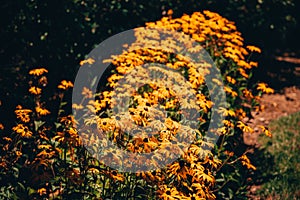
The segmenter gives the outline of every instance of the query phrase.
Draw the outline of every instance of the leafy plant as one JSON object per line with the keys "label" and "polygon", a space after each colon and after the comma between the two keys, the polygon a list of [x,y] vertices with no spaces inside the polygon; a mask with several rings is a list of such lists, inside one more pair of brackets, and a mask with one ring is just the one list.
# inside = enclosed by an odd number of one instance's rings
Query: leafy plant
{"label": "leafy plant", "polygon": [[[167,16],[158,21],[146,23],[147,29],[135,29],[136,41],[129,45],[127,51],[100,62],[111,62],[111,67],[106,84],[102,85],[95,95],[88,86],[82,88],[82,102],[88,102],[85,107],[81,102],[72,105],[73,109],[89,117],[83,123],[90,128],[78,127],[78,121],[69,111],[71,106],[67,100],[69,90],[73,87],[73,82],[63,79],[57,87],[57,93],[50,98],[56,101],[57,107],[51,107],[47,99],[43,99],[48,83],[47,76],[48,70],[44,68],[29,70],[28,92],[31,96],[24,99],[24,103],[15,108],[16,121],[12,128],[1,125],[1,158],[0,167],[2,180],[10,180],[0,186],[4,197],[16,198],[69,199],[97,199],[101,198],[122,199],[179,199],[245,199],[246,189],[249,183],[247,178],[256,167],[251,164],[242,140],[242,132],[253,132],[253,127],[249,127],[247,120],[251,118],[251,110],[260,111],[259,100],[262,93],[272,93],[273,89],[269,88],[266,83],[249,84],[252,68],[259,64],[250,60],[251,54],[262,52],[259,48],[250,45],[244,46],[243,40],[234,23],[211,11],[198,12],[173,19],[171,9]],[[124,158],[122,151],[98,152],[124,168],[142,162],[154,167],[152,171],[138,170],[138,173],[125,173],[111,169],[100,159],[93,158],[85,148],[87,144],[94,145],[95,152],[112,141],[123,149],[136,154],[149,153],[161,146],[169,150],[163,152],[160,157],[150,160]],[[218,111],[218,116],[224,116],[219,128],[212,133],[221,137],[216,146],[211,140],[212,136],[208,134],[208,125],[212,117],[213,102],[211,94],[219,88],[226,93],[226,102]],[[188,55],[195,54],[200,55],[204,47],[221,73],[220,80],[212,78],[214,87],[209,91],[209,82],[205,80],[205,75],[209,76],[213,69],[208,61],[197,63],[187,59]],[[130,112],[113,114],[111,110],[115,107],[121,106],[114,99],[128,97]],[[165,167],[157,169],[158,160],[168,157],[170,153],[182,155],[181,157]],[[192,137],[195,141],[184,151],[172,148],[174,144],[182,145],[184,138]],[[199,114],[198,120],[181,124],[183,111],[186,115]],[[150,137],[132,124],[144,127],[148,125],[152,128]],[[98,64],[93,57],[81,62],[82,67]],[[120,83],[125,80],[130,84],[137,83],[141,84],[137,89],[125,87]],[[174,87],[172,80],[183,85],[187,82],[189,90]],[[261,127],[267,136],[271,135],[266,127]],[[168,37],[158,37],[162,32],[157,30],[162,30]],[[149,66],[151,74],[140,66]],[[130,136],[129,131],[136,131],[136,137]],[[190,46],[191,37],[197,46]],[[191,94],[196,97],[194,103],[190,98]],[[161,48],[148,48],[159,44]],[[176,36],[177,40],[170,40],[171,36]],[[161,109],[168,114],[163,116]],[[129,118],[133,123],[126,123]],[[129,130],[123,132],[124,126]],[[130,72],[132,76],[126,77]],[[153,78],[156,82],[152,83]]]}

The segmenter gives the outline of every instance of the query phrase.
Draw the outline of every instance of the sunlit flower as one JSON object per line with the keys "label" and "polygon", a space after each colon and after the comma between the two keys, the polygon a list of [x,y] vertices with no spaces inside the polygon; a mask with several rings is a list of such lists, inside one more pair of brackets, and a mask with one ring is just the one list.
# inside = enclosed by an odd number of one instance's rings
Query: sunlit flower
{"label": "sunlit flower", "polygon": [[60,89],[67,90],[69,88],[73,87],[73,83],[70,81],[63,80],[63,82],[62,80],[59,86],[58,84],[58,88]]}
{"label": "sunlit flower", "polygon": [[32,94],[37,95],[41,94],[42,89],[34,86],[33,86],[29,88],[29,92]]}
{"label": "sunlit flower", "polygon": [[15,109],[15,113],[18,119],[22,120],[21,121],[26,123],[30,121],[30,118],[29,113],[33,112],[29,109],[23,109],[22,106],[18,105],[16,111]]}
{"label": "sunlit flower", "polygon": [[253,165],[251,163],[248,157],[244,154],[239,158],[241,160],[242,164],[248,168],[249,169],[256,170],[256,167]]}
{"label": "sunlit flower", "polygon": [[17,151],[15,152],[17,156],[18,157],[22,156],[22,152],[21,151]]}
{"label": "sunlit flower", "polygon": [[88,64],[92,64],[96,61],[94,59],[90,58],[88,58],[88,59],[80,61],[80,66],[81,66],[88,63]]}
{"label": "sunlit flower", "polygon": [[241,121],[238,121],[237,126],[239,128],[244,132],[252,133],[255,131],[253,129],[245,124]]}
{"label": "sunlit flower", "polygon": [[19,134],[23,137],[31,137],[33,133],[31,132],[27,126],[22,124],[18,124],[18,125],[12,128],[12,130]]}
{"label": "sunlit flower", "polygon": [[40,115],[44,115],[42,116],[50,114],[50,111],[44,108],[42,108],[38,106],[35,108],[36,112]]}
{"label": "sunlit flower", "polygon": [[237,97],[238,96],[237,92],[233,91],[232,88],[228,87],[229,86],[224,86],[225,93],[226,92],[230,94],[231,94],[232,97]]}
{"label": "sunlit flower", "polygon": [[252,52],[254,52],[261,53],[261,49],[257,47],[249,45],[245,47],[250,50]]}
{"label": "sunlit flower", "polygon": [[47,189],[45,188],[41,188],[39,189],[38,189],[37,193],[41,196],[47,194]]}
{"label": "sunlit flower", "polygon": [[272,133],[271,132],[268,128],[264,126],[260,126],[260,127],[267,137],[272,137]]}
{"label": "sunlit flower", "polygon": [[274,93],[274,89],[273,89],[269,87],[268,87],[266,83],[259,83],[257,87],[257,89],[262,91],[268,94],[270,93]]}
{"label": "sunlit flower", "polygon": [[29,74],[32,75],[39,76],[45,73],[49,73],[47,72],[49,71],[44,68],[37,68],[39,69],[34,69],[29,71]]}
{"label": "sunlit flower", "polygon": [[82,104],[78,104],[74,103],[73,105],[72,103],[72,108],[78,110],[83,109],[84,108]]}
{"label": "sunlit flower", "polygon": [[86,98],[92,98],[93,96],[93,94],[91,90],[86,87],[84,87],[82,91],[82,95]]}

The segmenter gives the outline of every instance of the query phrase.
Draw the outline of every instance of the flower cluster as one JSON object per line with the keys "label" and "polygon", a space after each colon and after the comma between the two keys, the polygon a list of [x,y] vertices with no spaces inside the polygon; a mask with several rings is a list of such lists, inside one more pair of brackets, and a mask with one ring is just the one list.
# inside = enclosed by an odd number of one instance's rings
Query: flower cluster
{"label": "flower cluster", "polygon": [[[146,28],[135,29],[135,42],[123,46],[125,50],[119,55],[100,61],[111,64],[111,71],[105,84],[95,93],[86,84],[81,90],[82,101],[72,104],[73,112],[83,113],[79,120],[67,111],[68,104],[64,94],[74,87],[72,81],[62,80],[57,87],[58,92],[50,99],[59,100],[59,108],[49,111],[50,105],[41,97],[47,84],[47,69],[41,68],[30,70],[29,93],[32,100],[30,105],[18,105],[15,110],[16,124],[9,130],[0,122],[0,133],[6,131],[10,133],[1,135],[1,148],[0,171],[4,176],[17,182],[24,188],[30,188],[24,191],[17,186],[13,188],[7,186],[8,190],[29,198],[62,199],[74,198],[101,199],[134,199],[138,198],[171,200],[176,199],[212,199],[229,198],[230,194],[243,195],[248,174],[255,170],[242,144],[242,134],[253,133],[256,127],[250,127],[247,119],[251,119],[251,113],[263,109],[259,104],[260,95],[275,92],[266,83],[249,84],[252,67],[258,67],[258,63],[250,60],[251,54],[262,52],[259,48],[250,45],[245,46],[240,32],[238,32],[234,23],[210,11],[199,12],[173,19],[169,10],[168,16],[158,21],[146,23]],[[217,114],[212,112],[217,103],[213,98],[220,89],[226,94],[225,102],[218,105]],[[88,58],[80,62],[81,67],[88,65],[98,66],[94,58]],[[214,116],[221,120],[217,128],[209,132],[210,123]],[[106,166],[110,164],[117,166],[124,171],[134,168],[136,173],[123,173]],[[221,74],[220,78],[213,76],[215,64]],[[267,127],[258,126],[268,136],[272,136]],[[90,156],[91,152],[100,156],[98,160]],[[162,166],[163,160],[171,161]],[[143,170],[143,166],[148,166],[150,170]],[[209,53],[209,60],[203,52]],[[89,153],[84,147],[89,147]],[[10,169],[17,170],[10,173]]]}

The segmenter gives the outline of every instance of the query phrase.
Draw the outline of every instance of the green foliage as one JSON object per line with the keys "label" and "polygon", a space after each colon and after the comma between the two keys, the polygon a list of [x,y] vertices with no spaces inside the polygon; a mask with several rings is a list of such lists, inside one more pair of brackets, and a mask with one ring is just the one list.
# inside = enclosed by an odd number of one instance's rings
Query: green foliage
{"label": "green foliage", "polygon": [[262,197],[272,197],[272,199],[299,199],[300,195],[300,188],[299,184],[300,174],[300,150],[299,146],[300,134],[300,112],[279,119],[271,122],[270,127],[273,131],[273,138],[267,139],[266,138],[262,139],[263,146],[262,147],[265,151],[264,153],[266,158],[269,157],[272,162],[264,162],[266,166],[264,167],[268,169],[262,174],[263,181],[263,185],[259,193]]}

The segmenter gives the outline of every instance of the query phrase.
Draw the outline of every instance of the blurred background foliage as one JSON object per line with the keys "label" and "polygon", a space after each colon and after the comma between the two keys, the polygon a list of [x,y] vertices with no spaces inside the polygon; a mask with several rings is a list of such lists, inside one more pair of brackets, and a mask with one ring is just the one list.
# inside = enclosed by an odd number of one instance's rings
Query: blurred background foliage
{"label": "blurred background foliage", "polygon": [[216,12],[236,23],[238,29],[248,41],[262,48],[266,52],[272,52],[279,48],[288,48],[297,49],[299,44],[298,34],[300,35],[299,25],[300,21],[298,11],[300,11],[300,2],[296,0],[201,0],[156,0],[146,1],[114,0],[110,1],[104,0],[19,0],[1,2],[0,13],[0,44],[0,71],[1,98],[5,109],[9,109],[10,104],[14,106],[23,94],[22,82],[26,82],[24,75],[30,68],[43,67],[50,69],[49,80],[56,83],[62,78],[74,80],[79,66],[78,63],[98,44],[107,38],[122,31],[141,26],[147,21],[155,21],[166,15],[169,8],[174,11],[174,17],[180,17],[183,13],[190,14],[196,11],[208,10]]}

